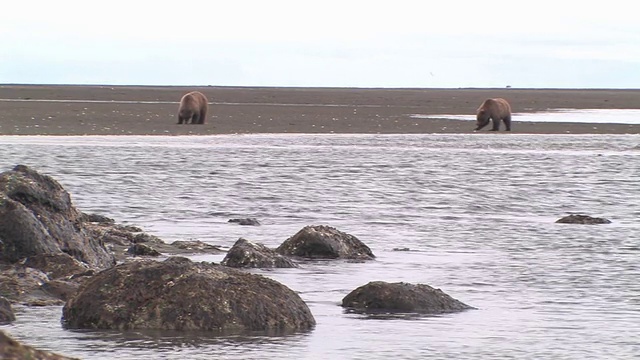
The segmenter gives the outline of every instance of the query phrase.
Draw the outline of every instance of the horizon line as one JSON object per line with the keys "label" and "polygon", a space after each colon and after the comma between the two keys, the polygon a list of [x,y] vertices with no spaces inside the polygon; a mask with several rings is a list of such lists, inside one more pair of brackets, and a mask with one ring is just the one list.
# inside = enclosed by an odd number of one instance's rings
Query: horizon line
{"label": "horizon line", "polygon": [[499,87],[478,87],[474,86],[466,87],[387,87],[379,86],[371,87],[365,86],[361,87],[355,86],[288,86],[266,85],[197,85],[193,84],[167,85],[123,84],[109,84],[105,83],[99,84],[65,83],[0,83],[0,87],[14,86],[43,87],[49,86],[54,87],[132,87],[165,88],[243,88],[248,89],[252,88],[267,89],[327,89],[346,90],[350,89],[365,90],[575,90],[618,90],[622,91],[627,90],[640,90],[640,87],[636,88],[593,87],[515,87],[511,86]]}

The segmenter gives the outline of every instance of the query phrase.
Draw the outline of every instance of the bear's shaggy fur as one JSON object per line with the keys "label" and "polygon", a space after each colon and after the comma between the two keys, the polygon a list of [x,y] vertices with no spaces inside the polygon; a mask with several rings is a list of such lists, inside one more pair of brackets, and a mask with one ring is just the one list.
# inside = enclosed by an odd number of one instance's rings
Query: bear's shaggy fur
{"label": "bear's shaggy fur", "polygon": [[204,124],[208,108],[208,99],[200,92],[194,91],[186,94],[181,98],[178,114],[178,124],[190,124]]}
{"label": "bear's shaggy fur", "polygon": [[477,110],[477,124],[476,131],[481,129],[489,124],[490,120],[494,121],[491,131],[498,131],[500,126],[500,121],[504,122],[506,127],[506,131],[511,131],[511,108],[508,102],[501,98],[491,98],[484,101],[481,106]]}

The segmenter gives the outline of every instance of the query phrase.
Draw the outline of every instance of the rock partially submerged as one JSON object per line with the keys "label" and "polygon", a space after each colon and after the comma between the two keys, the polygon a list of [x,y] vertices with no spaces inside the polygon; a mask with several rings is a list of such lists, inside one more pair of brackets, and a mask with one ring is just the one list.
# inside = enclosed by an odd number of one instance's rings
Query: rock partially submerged
{"label": "rock partially submerged", "polygon": [[3,331],[0,330],[0,359],[15,360],[26,359],[33,360],[73,360],[76,358],[71,358],[46,351],[38,350],[32,347],[22,344],[6,335]]}
{"label": "rock partially submerged", "polygon": [[[86,275],[93,275],[94,271],[88,268],[85,264],[66,254],[63,253],[59,254],[42,254],[33,256],[26,259],[22,265],[29,270],[24,271],[30,271],[32,275],[38,274],[34,281],[29,282],[25,282],[21,272],[22,267],[16,263],[14,272],[10,272],[15,278],[9,281],[9,283],[23,283],[21,293],[14,301],[35,305],[60,305],[70,297],[86,279]],[[41,273],[34,272],[39,270]]]}
{"label": "rock partially submerged", "polygon": [[363,260],[374,259],[375,257],[370,248],[354,236],[340,231],[332,227],[321,225],[317,226],[306,226],[279,246],[276,251],[282,255],[318,259],[316,258],[333,259],[350,259]]}
{"label": "rock partially submerged", "polygon": [[45,273],[39,270],[27,267],[17,264],[0,264],[0,295],[5,297],[12,302],[29,302],[40,297],[38,293],[41,285],[49,281],[49,279]]}
{"label": "rock partially submerged", "polygon": [[299,267],[292,260],[261,244],[251,242],[241,237],[229,251],[221,263],[223,265],[238,268],[292,268]]}
{"label": "rock partially submerged", "polygon": [[37,269],[43,272],[51,279],[56,279],[70,277],[75,275],[84,273],[89,270],[87,265],[64,253],[60,253],[58,254],[41,254],[28,257],[23,264],[27,267]]}
{"label": "rock partially submerged", "polygon": [[107,222],[87,222],[82,225],[88,233],[93,237],[106,244],[120,246],[127,246],[136,243],[144,243],[148,242],[155,243],[163,243],[160,239],[154,236],[142,232],[142,229],[129,225],[124,225]]}
{"label": "rock partially submerged", "polygon": [[234,219],[229,219],[228,222],[232,223],[236,223],[240,225],[251,226],[257,226],[261,225],[259,221],[255,218],[232,218]]}
{"label": "rock partially submerged", "polygon": [[200,253],[219,253],[224,251],[218,246],[212,245],[199,240],[178,240],[171,243],[170,245],[175,248],[189,252]]}
{"label": "rock partially submerged", "polygon": [[48,282],[41,285],[40,288],[42,291],[54,298],[62,301],[60,302],[65,302],[73,296],[77,291],[83,281],[65,280],[52,280]]}
{"label": "rock partially submerged", "polygon": [[26,257],[43,254],[54,254],[65,253],[93,268],[103,269],[113,266],[115,262],[113,255],[109,253],[101,242],[86,234],[82,226],[82,214],[72,205],[70,196],[57,181],[46,175],[42,175],[26,166],[18,164],[13,170],[0,173],[0,238],[2,245],[0,260],[11,262],[16,262]]}
{"label": "rock partially submerged", "polygon": [[135,243],[128,248],[127,251],[129,254],[137,256],[147,256],[156,257],[161,255],[162,254],[153,248],[145,244],[141,243]]}
{"label": "rock partially submerged", "polygon": [[11,303],[5,298],[1,296],[0,297],[0,325],[5,325],[15,321],[15,315],[12,308]]}
{"label": "rock partially submerged", "polygon": [[436,314],[456,312],[474,308],[453,298],[442,291],[423,284],[416,285],[402,282],[396,283],[391,283],[380,281],[375,281],[357,288],[342,299],[342,306],[357,312],[373,313],[388,312],[414,313],[427,314]]}
{"label": "rock partially submerged", "polygon": [[579,224],[586,224],[590,225],[595,224],[608,224],[612,222],[607,219],[603,218],[593,217],[586,215],[576,214],[572,214],[557,220],[556,223]]}
{"label": "rock partially submerged", "polygon": [[144,260],[122,264],[101,272],[85,283],[74,297],[67,302],[63,309],[63,324],[66,328],[119,329],[210,330],[226,332],[262,331],[285,332],[307,330],[315,326],[315,321],[308,307],[294,291],[271,279],[210,263],[195,263],[184,257],[171,257],[163,262]]}

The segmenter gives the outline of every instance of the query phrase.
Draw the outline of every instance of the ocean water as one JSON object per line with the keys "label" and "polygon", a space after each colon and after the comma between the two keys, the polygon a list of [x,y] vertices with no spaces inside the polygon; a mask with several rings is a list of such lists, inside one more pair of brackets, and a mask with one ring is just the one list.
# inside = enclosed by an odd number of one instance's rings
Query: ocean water
{"label": "ocean water", "polygon": [[[121,223],[134,224],[168,242],[193,238],[229,248],[240,236],[273,248],[306,225],[329,225],[356,236],[371,247],[378,259],[368,262],[325,261],[305,262],[299,269],[253,270],[295,289],[308,304],[318,323],[312,331],[280,337],[257,334],[218,337],[205,333],[74,331],[61,328],[61,307],[16,307],[17,322],[0,328],[29,345],[85,359],[424,359],[640,359],[640,135],[533,135],[499,134],[403,135],[236,135],[189,137],[0,137],[0,163],[2,172],[22,163],[54,177],[69,191],[76,206],[83,211],[104,214]],[[352,289],[374,280],[427,283],[478,309],[440,316],[375,318],[344,312],[339,303]],[[553,223],[570,212],[610,218],[613,224],[588,226]],[[256,217],[263,225],[256,228],[226,222],[236,217]],[[197,255],[194,260],[219,262],[223,255]]]}

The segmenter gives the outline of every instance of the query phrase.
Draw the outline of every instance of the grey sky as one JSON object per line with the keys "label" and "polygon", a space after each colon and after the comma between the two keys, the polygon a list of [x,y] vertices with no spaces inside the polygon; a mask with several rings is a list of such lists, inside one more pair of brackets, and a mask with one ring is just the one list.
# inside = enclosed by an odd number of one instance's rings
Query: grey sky
{"label": "grey sky", "polygon": [[614,0],[605,2],[551,1],[520,2],[514,1],[363,1],[357,0],[327,1],[120,1],[24,1],[4,4],[0,19],[0,83],[58,83],[103,84],[288,86],[415,87],[487,87],[640,88],[640,27],[633,2]]}

